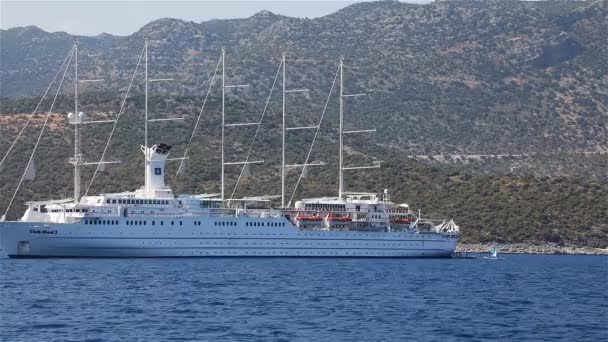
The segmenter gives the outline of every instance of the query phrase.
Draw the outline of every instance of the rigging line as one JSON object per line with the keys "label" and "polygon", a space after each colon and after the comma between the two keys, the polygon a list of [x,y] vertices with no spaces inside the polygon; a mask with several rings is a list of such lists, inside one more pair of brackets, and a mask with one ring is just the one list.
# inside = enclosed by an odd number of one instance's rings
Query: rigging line
{"label": "rigging line", "polygon": [[73,46],[66,56],[57,72],[36,106],[32,113],[27,120],[25,124],[11,145],[6,152],[4,156],[0,162],[0,167],[4,163],[10,153],[20,138],[38,110],[43,101],[57,79],[68,59],[71,55],[73,51],[74,47]]}
{"label": "rigging line", "polygon": [[209,96],[220,65],[223,58],[220,56],[211,80],[205,97],[200,111],[195,124],[194,128],[187,145],[184,154],[183,158],[180,162],[180,164],[176,173],[176,176],[178,176],[183,166],[185,159],[186,158],[192,143],[194,137],[205,107],[207,101]]}
{"label": "rigging line", "polygon": [[339,75],[340,67],[338,67],[329,93],[323,110],[312,141],[311,145],[304,163],[304,167],[303,167],[295,186],[292,194],[288,203],[288,207],[290,207],[292,202],[294,198],[298,187],[301,181],[306,170],[306,166],[309,162],[310,157],[316,140],[321,127],[322,122],[328,106],[338,75]]}
{"label": "rigging line", "polygon": [[0,221],[4,221],[13,202],[20,188],[29,168],[42,137],[55,104],[58,96],[62,88],[63,83],[68,70],[69,70],[69,65],[74,55],[74,48],[73,48],[64,70],[61,80],[59,84],[55,95],[51,104],[51,106],[46,115],[45,120],[41,129],[35,145],[33,151],[32,151],[25,169],[19,182],[6,209],[5,213],[0,217]]}
{"label": "rigging line", "polygon": [[126,103],[128,97],[131,89],[138,69],[140,65],[145,51],[145,46],[140,55],[135,69],[132,76],[128,87],[124,97],[123,98],[119,111],[113,124],[113,126],[108,139],[105,146],[100,159],[100,164],[97,164],[95,171],[86,189],[85,193],[83,197],[87,196],[90,189],[98,173],[104,159],[107,151],[116,129],[120,117],[124,110]]}
{"label": "rigging line", "polygon": [[[245,162],[248,162],[256,140],[261,128],[261,124],[267,111],[271,97],[273,92],[279,75],[283,64],[283,60],[281,60],[276,74],[268,97],[266,101],[265,106],[262,113],[255,133],[249,148]],[[230,200],[232,199],[235,193],[243,174],[246,167],[248,167],[247,164],[243,164],[241,171],[231,194]]]}

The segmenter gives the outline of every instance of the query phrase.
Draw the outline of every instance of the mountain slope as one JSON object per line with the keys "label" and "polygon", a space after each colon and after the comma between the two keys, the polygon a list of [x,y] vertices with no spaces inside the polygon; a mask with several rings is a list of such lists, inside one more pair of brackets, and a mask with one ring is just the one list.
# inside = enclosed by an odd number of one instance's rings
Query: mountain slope
{"label": "mountain slope", "polygon": [[[150,40],[150,69],[153,77],[171,77],[176,81],[154,85],[154,93],[196,96],[204,93],[222,46],[227,46],[228,83],[247,83],[254,86],[235,95],[253,105],[262,106],[283,50],[288,53],[288,86],[313,89],[307,97],[289,97],[294,112],[319,115],[336,69],[338,56],[346,57],[347,90],[354,93],[365,92],[370,96],[349,108],[349,122],[354,126],[366,125],[370,120],[368,113],[374,113],[374,122],[383,133],[377,142],[389,147],[419,153],[459,153],[553,151],[558,150],[593,151],[606,148],[608,95],[606,91],[608,43],[608,7],[604,1],[573,2],[569,1],[534,2],[520,1],[443,1],[425,5],[412,5],[389,1],[356,4],[324,17],[313,19],[288,18],[264,11],[246,19],[218,20],[196,23],[167,18],[154,21],[128,37],[109,36],[79,37],[81,46],[80,67],[83,77],[104,78],[104,83],[83,87],[83,91],[102,91],[119,93],[127,84],[145,38]],[[7,30],[0,33],[2,68],[0,73],[2,96],[22,96],[41,93],[75,38],[63,33],[47,33],[32,27]]]}

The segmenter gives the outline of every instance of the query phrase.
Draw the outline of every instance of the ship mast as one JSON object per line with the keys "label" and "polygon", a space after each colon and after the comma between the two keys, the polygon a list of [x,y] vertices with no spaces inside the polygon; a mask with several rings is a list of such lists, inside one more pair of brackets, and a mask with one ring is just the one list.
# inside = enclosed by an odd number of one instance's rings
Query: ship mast
{"label": "ship mast", "polygon": [[80,173],[80,166],[83,162],[83,157],[81,152],[80,129],[80,125],[82,122],[83,116],[78,110],[78,82],[79,84],[78,75],[78,40],[74,40],[74,52],[75,62],[74,66],[75,70],[74,88],[74,111],[72,124],[74,124],[74,155],[71,159],[71,162],[74,166],[74,194],[73,199],[75,204],[79,203],[80,197],[81,180]]}
{"label": "ship mast", "polygon": [[[147,170],[149,163],[148,140],[148,40],[146,37],[144,44],[145,53],[144,51],[145,71],[145,105],[144,103],[145,108],[144,129],[144,144],[145,166],[145,170]],[[148,178],[144,174],[145,180],[145,187],[146,197],[148,194],[148,190],[149,186],[148,182]]]}
{"label": "ship mast", "polygon": [[230,165],[242,165],[245,167],[250,164],[254,164],[263,163],[263,160],[251,161],[248,160],[235,162],[225,162],[225,128],[235,127],[256,126],[260,127],[261,121],[240,123],[225,123],[225,90],[227,89],[248,88],[249,84],[226,85],[225,78],[225,48],[222,47],[221,61],[222,67],[222,96],[221,141],[221,199],[225,200],[225,166]]}
{"label": "ship mast", "polygon": [[339,102],[339,183],[338,196],[341,200],[344,190],[343,177],[343,100],[344,96],[343,91],[343,58],[341,55],[339,64],[340,74],[340,79]]}
{"label": "ship mast", "polygon": [[282,54],[282,63],[283,67],[282,72],[282,153],[281,176],[281,208],[285,207],[285,180],[286,173],[285,166],[286,154],[285,156],[286,130],[286,114],[285,110],[286,78],[286,54],[284,51]]}
{"label": "ship mast", "polygon": [[73,201],[76,205],[80,202],[81,178],[80,170],[81,166],[94,165],[99,165],[117,163],[116,161],[109,162],[105,162],[102,160],[99,162],[85,162],[81,146],[81,125],[114,122],[117,120],[94,120],[96,121],[87,120],[83,112],[79,112],[79,102],[78,98],[79,90],[79,83],[101,82],[104,79],[79,79],[78,68],[78,48],[79,42],[75,39],[73,48],[74,50],[74,113],[68,114],[69,123],[74,124],[74,154],[70,159],[70,163],[74,165],[74,192]]}
{"label": "ship mast", "polygon": [[368,166],[353,166],[345,167],[344,164],[343,154],[344,150],[344,134],[350,134],[359,133],[376,132],[376,129],[355,130],[345,131],[344,128],[344,98],[364,96],[367,95],[362,93],[356,94],[344,94],[344,58],[340,57],[339,69],[340,71],[339,112],[339,184],[338,195],[341,200],[344,193],[344,181],[343,172],[346,170],[352,170],[365,169],[380,168],[379,164]]}
{"label": "ship mast", "polygon": [[[149,67],[148,69],[149,59],[148,53],[149,41],[146,37],[144,44],[144,64],[145,74],[144,91],[145,95],[144,108],[144,145],[141,147],[145,157],[145,174],[144,172],[145,180],[144,189],[146,198],[147,197],[155,196],[152,187],[152,182],[149,178],[150,166],[156,160],[152,160],[152,154],[156,145],[149,146],[148,139],[148,122],[179,121],[184,119],[183,117],[171,118],[159,118],[149,119],[148,107],[149,89],[149,83],[168,81],[173,81],[173,78],[149,78]],[[184,157],[182,158],[165,158],[164,161],[183,160],[188,158]]]}
{"label": "ship mast", "polygon": [[149,177],[148,173],[151,172],[148,170],[150,163],[150,150],[148,147],[148,122],[150,121],[148,117],[148,87],[150,81],[148,75],[148,44],[149,42],[147,38],[145,38],[144,45],[144,87],[144,93],[145,97],[144,106],[144,145],[142,149],[144,153],[144,186],[145,196],[148,197],[150,196],[150,190],[151,186]]}
{"label": "ship mast", "polygon": [[225,196],[225,153],[224,149],[225,131],[225,78],[225,49],[223,46],[221,51],[222,69],[222,86],[221,121],[221,199],[224,200]]}
{"label": "ship mast", "polygon": [[294,164],[286,165],[286,131],[312,129],[318,129],[320,124],[312,126],[307,126],[287,127],[286,120],[286,95],[290,93],[307,93],[311,90],[307,88],[293,89],[286,89],[286,55],[285,51],[282,55],[282,63],[283,67],[282,72],[283,79],[282,90],[282,154],[281,177],[281,207],[284,208],[285,204],[286,172],[287,168],[294,168],[323,165],[325,163],[318,162],[314,163]]}

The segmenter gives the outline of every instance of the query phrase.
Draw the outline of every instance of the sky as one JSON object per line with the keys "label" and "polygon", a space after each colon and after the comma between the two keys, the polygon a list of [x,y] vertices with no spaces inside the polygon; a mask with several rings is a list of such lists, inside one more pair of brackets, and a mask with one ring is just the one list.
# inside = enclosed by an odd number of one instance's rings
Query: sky
{"label": "sky", "polygon": [[[268,10],[274,13],[294,17],[317,17],[329,14],[358,1],[348,0],[246,0],[179,0],[175,1],[163,0],[146,0],[111,1],[95,0],[62,1],[40,0],[36,1],[20,0],[0,0],[0,28],[5,29],[22,26],[35,25],[48,32],[63,31],[72,34],[94,36],[105,32],[117,35],[129,35],[151,21],[161,18],[176,18],[189,21],[200,22],[212,19],[243,18],[248,17],[262,10]],[[425,3],[431,0],[407,0],[412,3]]]}

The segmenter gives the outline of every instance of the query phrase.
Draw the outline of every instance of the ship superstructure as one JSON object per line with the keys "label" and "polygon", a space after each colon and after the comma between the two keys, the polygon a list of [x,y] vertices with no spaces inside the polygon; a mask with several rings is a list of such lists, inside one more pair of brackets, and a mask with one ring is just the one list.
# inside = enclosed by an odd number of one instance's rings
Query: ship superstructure
{"label": "ship superstructure", "polygon": [[[439,223],[412,212],[407,204],[396,204],[391,201],[389,191],[385,189],[381,194],[344,191],[343,171],[380,166],[344,167],[343,162],[343,135],[370,132],[375,130],[344,131],[343,126],[343,98],[356,95],[343,94],[343,59],[339,64],[340,86],[340,163],[338,193],[336,197],[309,198],[287,203],[285,193],[285,167],[308,167],[324,164],[318,162],[293,165],[286,165],[284,152],[282,160],[281,207],[268,209],[272,197],[227,198],[224,189],[224,166],[263,162],[246,160],[242,162],[225,162],[223,148],[224,128],[246,124],[225,124],[224,119],[224,92],[227,87],[224,80],[224,49],[221,56],[222,68],[222,185],[220,194],[175,195],[165,183],[166,162],[173,159],[183,160],[189,157],[169,158],[172,147],[162,143],[148,145],[147,85],[148,81],[147,41],[143,53],[145,65],[146,88],[145,141],[141,149],[144,154],[144,185],[135,191],[88,195],[89,185],[84,196],[80,197],[80,165],[94,164],[99,168],[110,162],[104,160],[105,152],[98,163],[86,163],[80,149],[78,126],[86,120],[84,115],[78,112],[77,85],[75,89],[75,114],[70,114],[70,120],[75,126],[75,155],[71,161],[75,166],[74,197],[70,199],[28,202],[26,211],[19,221],[0,221],[0,243],[3,253],[11,257],[168,257],[238,256],[341,257],[451,257],[458,241],[459,230],[452,220]],[[281,62],[283,74],[283,152],[286,139],[285,108],[285,54]],[[319,128],[315,126],[297,129]]]}

